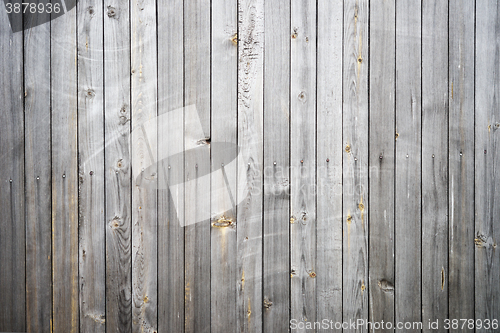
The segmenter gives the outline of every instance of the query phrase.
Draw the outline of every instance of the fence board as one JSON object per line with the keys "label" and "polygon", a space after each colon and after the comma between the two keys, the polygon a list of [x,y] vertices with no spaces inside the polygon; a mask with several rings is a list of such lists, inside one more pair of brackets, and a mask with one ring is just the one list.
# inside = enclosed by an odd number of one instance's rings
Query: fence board
{"label": "fence board", "polygon": [[[495,249],[500,236],[500,227],[498,223],[500,193],[498,187],[500,155],[498,154],[500,145],[500,113],[499,109],[500,79],[499,73],[500,56],[497,51],[499,41],[500,31],[498,23],[500,18],[500,3],[496,1],[477,1],[476,6],[475,77],[475,222],[475,300],[475,318],[483,320],[493,318],[498,318],[500,311],[500,253]],[[493,332],[497,329],[487,329],[478,327],[476,332]]]}
{"label": "fence board", "polygon": [[[369,317],[371,322],[394,322],[394,269],[395,265],[394,258],[395,169],[395,68],[396,62],[395,55],[395,33],[396,25],[395,0],[384,2],[373,2],[370,7],[370,84],[369,161],[369,193],[371,208],[370,212],[369,249],[369,306],[370,310]],[[394,330],[385,328],[379,332],[390,332]]]}
{"label": "fence board", "polygon": [[[422,254],[422,321],[428,323],[428,319],[443,321],[448,317],[448,186],[448,57],[448,22],[442,19],[443,13],[448,13],[448,3],[441,1],[423,1],[422,6],[422,246],[424,250]],[[424,331],[430,331],[428,327],[424,327]],[[445,331],[443,326],[439,331]]]}
{"label": "fence board", "polygon": [[[449,145],[449,216],[450,220],[449,233],[449,319],[474,319],[474,252],[474,182],[474,44],[475,22],[475,3],[471,1],[449,1],[449,90]],[[465,332],[462,328],[449,331],[458,332]]]}
{"label": "fence board", "polygon": [[130,28],[129,15],[130,11],[129,2],[104,1],[104,86],[105,91],[104,102],[104,116],[105,126],[104,133],[105,155],[104,168],[106,201],[105,199],[106,261],[106,331],[113,332],[130,332],[132,328],[132,322],[131,247],[131,162],[130,131],[131,127],[130,116]]}
{"label": "fence board", "polygon": [[[27,308],[26,281],[26,237],[25,214],[25,187],[24,163],[25,159],[24,144],[25,140],[23,102],[23,34],[14,34],[9,26],[9,20],[7,13],[0,13],[0,24],[3,28],[0,32],[0,48],[2,52],[0,56],[0,80],[2,84],[0,90],[0,98],[2,106],[0,110],[0,168],[3,172],[0,182],[0,209],[2,213],[0,217],[0,259],[2,265],[0,272],[0,331],[26,331]],[[12,26],[22,25],[22,17],[18,16]],[[37,303],[29,307],[30,311],[37,310]],[[32,317],[37,323],[37,317]]]}
{"label": "fence board", "polygon": [[[343,213],[345,222],[343,240],[343,316],[345,320],[368,319],[368,206],[368,122],[369,118],[368,101],[368,31],[369,5],[368,1],[346,1],[344,5],[343,90],[343,142],[344,146],[343,159]],[[360,332],[367,332],[366,327],[361,327]]]}
{"label": "fence board", "polygon": [[[421,185],[421,66],[421,16],[414,13],[421,13],[421,1],[397,1],[396,6],[396,131],[395,137],[396,147],[395,175],[396,179],[395,190],[395,282],[394,288],[395,298],[395,321],[400,322],[417,322],[421,320]],[[417,328],[408,332],[421,332]]]}

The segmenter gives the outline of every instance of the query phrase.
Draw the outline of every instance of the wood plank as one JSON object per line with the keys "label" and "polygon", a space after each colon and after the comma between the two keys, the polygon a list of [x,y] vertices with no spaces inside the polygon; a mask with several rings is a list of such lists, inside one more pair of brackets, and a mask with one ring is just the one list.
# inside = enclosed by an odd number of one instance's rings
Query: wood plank
{"label": "wood plank", "polygon": [[[500,227],[498,223],[498,217],[500,213],[500,192],[498,187],[500,176],[500,154],[500,113],[499,102],[500,90],[499,71],[500,57],[498,53],[500,30],[498,23],[500,19],[500,3],[496,1],[477,1],[476,6],[476,19],[475,90],[475,213],[475,241],[476,245],[475,254],[475,319],[497,319],[500,312],[500,253],[495,249],[500,237]],[[493,332],[498,329],[485,329],[485,325],[481,327],[477,327],[476,332]]]}
{"label": "wood plank", "polygon": [[[4,51],[1,54],[0,79],[2,83],[0,90],[0,118],[2,123],[0,133],[0,168],[3,172],[0,189],[0,209],[2,213],[0,217],[0,259],[2,266],[0,270],[0,331],[26,331],[26,246],[24,174],[24,141],[23,82],[23,33],[13,33],[9,26],[9,16],[3,11],[0,15],[0,24],[3,28],[0,32],[0,49]],[[22,16],[13,17],[12,28],[22,25]]]}
{"label": "wood plank", "polygon": [[[369,210],[368,199],[368,120],[369,116],[368,103],[368,26],[369,10],[368,1],[350,0],[344,3],[344,20],[343,113],[343,212],[345,224],[343,242],[343,319],[355,321],[359,319],[368,320],[368,214]],[[366,332],[366,327],[362,326],[359,331]]]}
{"label": "wood plank", "polygon": [[79,245],[80,331],[105,332],[105,256],[105,215],[104,210],[105,206],[104,141],[104,111],[103,60],[103,4],[93,0],[81,0],[78,7],[78,126],[79,178]]}
{"label": "wood plank", "polygon": [[[52,48],[51,58],[52,64],[51,80],[52,90],[52,175],[53,182],[52,201],[53,212],[52,219],[53,261],[52,271],[53,285],[53,332],[79,332],[79,290],[78,271],[79,267],[78,256],[78,207],[79,192],[77,122],[78,118],[77,63],[77,27],[76,10],[73,10],[51,22]],[[65,1],[68,6],[70,1]]]}
{"label": "wood plank", "polygon": [[[469,0],[449,1],[449,91],[449,113],[449,216],[450,220],[449,237],[449,319],[474,319],[474,252],[474,193],[474,47],[475,19],[475,2]],[[462,328],[449,331],[458,332],[466,332]]]}
{"label": "wood plank", "polygon": [[[396,121],[395,202],[395,291],[395,321],[400,322],[416,322],[421,321],[421,194],[421,43],[421,12],[421,1],[397,1],[396,6]],[[415,329],[408,332],[419,332],[422,330]]]}
{"label": "wood plank", "polygon": [[318,14],[317,69],[317,204],[317,251],[316,256],[317,319],[327,318],[335,322],[342,322],[342,227],[343,223],[342,212],[342,153],[343,148],[342,139],[342,68],[343,20],[343,1],[318,0]]}
{"label": "wood plank", "polygon": [[26,226],[26,301],[27,329],[48,333],[51,329],[52,309],[45,304],[52,304],[52,274],[51,270],[52,254],[52,216],[51,193],[52,189],[51,166],[51,52],[50,44],[51,32],[50,24],[36,26],[36,16],[30,16],[26,15],[24,21],[24,50],[25,138]]}
{"label": "wood plank", "polygon": [[[394,322],[394,285],[395,279],[394,270],[395,264],[394,251],[395,175],[395,78],[396,53],[395,55],[396,22],[395,1],[373,2],[370,6],[370,100],[369,144],[371,148],[369,152],[369,194],[371,206],[370,212],[369,249],[369,282],[370,322]],[[386,327],[379,332],[392,332],[393,330]]]}
{"label": "wood plank", "polygon": [[[238,293],[237,308],[238,324],[237,328],[239,332],[262,332],[262,303],[262,275],[263,251],[262,242],[263,180],[263,103],[264,19],[264,0],[239,0],[238,7],[238,141],[241,157],[238,161],[237,226],[237,237]],[[245,171],[241,172],[241,163]]]}
{"label": "wood plank", "polygon": [[156,163],[157,159],[155,126],[150,132],[145,130],[146,126],[157,117],[157,83],[156,0],[134,0],[131,4],[131,66],[132,78],[131,82],[132,118],[132,163],[133,178],[132,185],[132,238],[132,331],[137,332],[157,330],[157,223],[157,176]]}
{"label": "wood plank", "polygon": [[[443,321],[448,317],[448,168],[448,40],[448,21],[443,19],[443,13],[448,13],[448,3],[441,1],[423,1],[422,6],[422,250],[422,321],[427,323],[429,319]],[[424,331],[430,331],[429,327],[424,327]],[[444,332],[444,327],[439,330]]]}
{"label": "wood plank", "polygon": [[196,143],[211,138],[210,120],[211,114],[210,105],[210,40],[208,36],[210,29],[210,1],[206,0],[184,2],[184,66],[185,80],[184,85],[185,93],[184,106],[193,112],[185,113],[185,150],[194,149],[198,145],[202,150],[197,154],[186,154],[185,163],[185,252],[185,332],[210,332],[211,305],[210,300],[211,295],[210,286],[210,247],[211,243],[210,232],[210,177],[201,177],[210,173],[210,159],[209,150]]}
{"label": "wood plank", "polygon": [[106,254],[106,332],[131,332],[132,327],[131,260],[132,255],[131,248],[132,243],[131,234],[131,157],[130,134],[131,130],[130,97],[130,5],[128,1],[117,2],[108,0],[104,2],[104,88],[106,93],[104,97],[105,143],[105,164],[104,169],[106,198],[105,202]]}
{"label": "wood plank", "polygon": [[289,239],[290,217],[290,176],[289,172],[290,164],[289,144],[290,124],[290,68],[291,10],[289,1],[281,0],[277,1],[265,1],[264,84],[264,207],[264,247],[263,254],[264,258],[263,269],[263,332],[285,332],[289,331],[290,288]]}
{"label": "wood plank", "polygon": [[291,2],[291,24],[292,28],[291,45],[291,72],[290,113],[291,117],[290,134],[290,177],[291,181],[290,214],[290,253],[291,277],[290,284],[291,318],[301,322],[316,322],[316,316],[316,179],[316,29],[316,2],[295,0]]}
{"label": "wood plank", "polygon": [[[158,18],[158,116],[167,117],[166,128],[162,131],[158,130],[158,151],[169,157],[159,163],[158,226],[158,331],[184,332],[184,274],[185,270],[184,261],[184,185],[176,188],[168,187],[169,183],[182,183],[184,178],[184,159],[182,154],[180,159],[175,157],[184,150],[184,113],[174,111],[183,109],[184,98],[184,67],[183,0],[159,0],[157,6],[162,9],[157,12]],[[159,127],[164,123],[160,122]]]}
{"label": "wood plank", "polygon": [[237,156],[238,151],[237,146],[237,88],[238,60],[237,35],[237,1],[229,0],[212,2],[211,33],[211,140],[211,218],[212,222],[211,237],[211,332],[237,331],[237,282],[238,278],[237,263],[237,235],[236,230],[238,222],[236,218],[237,211],[235,198],[237,193],[232,191],[236,188],[236,161],[232,158]]}

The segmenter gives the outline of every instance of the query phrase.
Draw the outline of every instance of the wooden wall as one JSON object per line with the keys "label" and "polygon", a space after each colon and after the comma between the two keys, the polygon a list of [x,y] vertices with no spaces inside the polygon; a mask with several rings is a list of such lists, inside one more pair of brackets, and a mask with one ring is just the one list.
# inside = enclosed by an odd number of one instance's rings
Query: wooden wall
{"label": "wooden wall", "polygon": [[[31,15],[10,17],[0,10],[0,332],[272,332],[307,331],[289,326],[292,319],[303,324],[327,319],[339,323],[363,319],[370,322],[423,323],[423,332],[445,332],[445,319],[500,320],[500,142],[500,1],[496,0],[102,0],[79,0],[74,10],[37,27]],[[494,325],[463,325],[463,321],[449,332],[500,332]],[[394,332],[390,328],[348,327],[343,332]],[[237,156],[237,173],[224,165],[226,154]],[[147,130],[145,124],[163,116],[167,125]],[[178,151],[179,168],[171,167],[172,159],[159,160]],[[237,188],[227,196],[217,194],[219,188]],[[12,33],[10,23],[25,26],[23,31]],[[175,178],[182,186],[161,187]],[[194,105],[198,119],[194,122],[188,110]],[[190,153],[198,144],[205,153]],[[439,319],[439,330],[428,327]],[[415,327],[395,331],[417,332]]]}

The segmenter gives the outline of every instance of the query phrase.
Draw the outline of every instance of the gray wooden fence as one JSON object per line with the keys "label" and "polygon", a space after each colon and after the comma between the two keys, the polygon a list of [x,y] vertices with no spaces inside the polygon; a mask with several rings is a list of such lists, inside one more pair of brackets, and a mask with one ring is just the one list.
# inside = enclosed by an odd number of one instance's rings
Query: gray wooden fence
{"label": "gray wooden fence", "polygon": [[[358,320],[409,325],[395,331],[419,331],[446,332],[446,319],[465,319],[449,329],[453,332],[500,332],[494,321],[500,318],[500,186],[500,1],[496,0],[130,0],[79,0],[75,8],[47,23],[35,26],[33,16],[11,15],[11,22],[24,25],[24,31],[13,32],[6,10],[0,13],[0,331],[59,332],[268,332],[306,331],[305,327],[325,319],[337,325]],[[353,326],[344,324],[343,332],[393,332],[390,327]],[[180,149],[181,168],[153,162]],[[219,159],[229,154],[237,155],[238,172],[230,172]],[[152,131],[139,126],[162,116],[168,117],[167,127],[159,126]],[[187,110],[194,104],[202,136]],[[159,184],[178,178],[180,186],[163,189]],[[213,190],[225,187],[238,189],[228,197]],[[209,153],[190,154],[193,141]],[[202,174],[210,179],[207,189],[201,185]],[[181,133],[177,140],[163,140],[172,133]],[[439,329],[428,326],[439,319]],[[156,186],[141,186],[142,179]],[[152,150],[151,137],[158,139]]]}

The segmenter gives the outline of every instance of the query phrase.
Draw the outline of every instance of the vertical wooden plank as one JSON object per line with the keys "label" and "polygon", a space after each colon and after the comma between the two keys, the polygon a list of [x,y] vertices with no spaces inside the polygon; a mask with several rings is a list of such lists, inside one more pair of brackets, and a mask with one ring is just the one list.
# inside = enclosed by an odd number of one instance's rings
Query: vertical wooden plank
{"label": "vertical wooden plank", "polygon": [[[500,30],[500,1],[476,1],[476,15],[475,94],[475,213],[475,241],[476,245],[475,254],[475,318],[484,321],[488,319],[498,319],[500,311],[500,253],[496,249],[500,236],[500,227],[498,221],[500,214],[500,192],[498,187],[500,176],[500,111],[499,99],[500,95],[500,57],[498,53]],[[499,329],[488,328],[483,324],[482,328],[478,326],[476,332],[493,332]]]}
{"label": "vertical wooden plank", "polygon": [[[79,332],[79,290],[78,271],[79,267],[78,238],[78,200],[79,196],[78,165],[78,124],[77,57],[77,27],[76,10],[73,10],[55,20],[51,21],[52,37],[51,49],[52,119],[52,177],[53,181],[52,202],[53,213],[52,218],[53,264],[52,268],[53,280],[53,332]],[[69,8],[69,0],[65,2]],[[102,253],[97,254],[102,257]]]}
{"label": "vertical wooden plank", "polygon": [[51,329],[52,309],[47,304],[52,304],[52,281],[51,262],[52,258],[51,235],[52,226],[51,221],[51,117],[51,47],[50,23],[36,26],[36,16],[25,15],[24,24],[24,54],[25,134],[26,228],[26,295],[27,329],[48,333]]}
{"label": "vertical wooden plank", "polygon": [[155,164],[157,160],[155,147],[156,143],[156,134],[145,131],[145,123],[154,119],[157,115],[157,85],[156,0],[133,0],[131,4],[131,68],[132,78],[131,82],[132,118],[132,171],[140,177],[134,177],[132,184],[132,291],[132,332],[157,331],[157,180],[157,173]]}
{"label": "vertical wooden plank", "polygon": [[211,328],[211,332],[236,331],[237,317],[237,260],[236,207],[236,193],[232,193],[232,189],[236,188],[236,170],[232,157],[237,157],[237,64],[237,1],[232,0],[212,1],[211,34],[211,132],[211,226]]}
{"label": "vertical wooden plank", "polygon": [[316,1],[293,0],[291,4],[291,64],[290,113],[291,117],[290,134],[290,175],[291,179],[290,216],[290,248],[291,270],[290,290],[291,304],[291,318],[300,322],[316,321],[316,181],[316,32]]}
{"label": "vertical wooden plank", "polygon": [[290,41],[291,37],[290,20],[290,2],[286,0],[265,1],[264,95],[264,226],[263,301],[263,332],[289,332],[290,286],[289,239],[290,217],[289,213],[290,205],[290,181],[289,177],[290,155],[289,151],[290,113]]}
{"label": "vertical wooden plank", "polygon": [[[158,0],[158,36],[158,111],[159,117],[167,117],[168,121],[160,121],[158,131],[158,152],[162,152],[169,157],[159,161],[158,226],[158,331],[184,332],[184,237],[184,185],[175,188],[167,186],[174,183],[182,183],[184,178],[184,163],[183,154],[177,155],[184,150],[184,112],[174,110],[182,110],[184,99],[184,65],[183,0]],[[174,137],[173,133],[179,133],[181,137]],[[159,130],[164,123],[166,128]]]}
{"label": "vertical wooden plank", "polygon": [[104,2],[104,88],[106,93],[104,97],[105,127],[105,165],[104,169],[106,198],[105,202],[106,256],[106,332],[131,332],[132,327],[131,258],[131,183],[130,134],[131,128],[130,115],[130,5],[128,1],[118,2],[109,0]]}
{"label": "vertical wooden plank", "polygon": [[104,210],[105,206],[104,143],[104,117],[103,56],[103,4],[94,0],[80,0],[78,7],[78,135],[79,169],[79,272],[80,312],[80,331],[105,332],[105,256],[105,215]]}
{"label": "vertical wooden plank", "polygon": [[[368,320],[368,190],[368,63],[368,30],[369,8],[367,0],[347,0],[344,4],[344,27],[343,108],[343,212],[345,224],[344,228],[343,249],[343,314],[344,320]],[[366,332],[366,326],[359,327],[361,332]]]}
{"label": "vertical wooden plank", "polygon": [[342,151],[342,75],[343,8],[343,1],[318,0],[318,10],[317,63],[317,235],[316,283],[317,295],[317,319],[327,318],[335,322],[342,322],[342,226],[343,222],[342,213]]}
{"label": "vertical wooden plank", "polygon": [[238,160],[239,171],[238,178],[237,240],[238,290],[238,301],[237,305],[238,327],[238,332],[262,332],[262,262],[262,242],[263,180],[263,99],[264,89],[263,85],[264,39],[264,0],[238,0],[238,7],[238,142],[241,158],[245,172],[241,172],[240,160]]}
{"label": "vertical wooden plank", "polygon": [[[423,1],[422,6],[422,248],[422,319],[426,324],[429,319],[443,321],[448,315],[448,178],[448,20],[443,20],[443,16],[448,14],[448,1]],[[424,331],[429,331],[429,327],[424,327]]]}
{"label": "vertical wooden plank", "polygon": [[[474,69],[475,2],[469,0],[449,1],[449,107],[449,193],[449,216],[450,220],[449,237],[449,319],[474,319],[474,263],[474,199]],[[467,331],[461,329],[449,330],[456,332]]]}
{"label": "vertical wooden plank", "polygon": [[[0,77],[2,84],[0,90],[0,118],[2,122],[0,133],[0,169],[2,173],[0,189],[0,209],[2,213],[0,217],[0,259],[2,266],[0,270],[0,331],[26,331],[26,250],[24,178],[24,124],[23,101],[23,33],[13,33],[9,26],[9,18],[3,9],[0,18],[0,25],[2,29],[0,33],[0,49],[3,50],[1,54]],[[22,15],[13,16],[12,28],[22,24]],[[48,289],[50,298],[50,286]]]}
{"label": "vertical wooden plank", "polygon": [[[395,193],[395,318],[396,322],[415,322],[421,320],[421,173],[421,14],[421,1],[396,1],[396,131],[395,135],[396,147],[395,178],[396,176]],[[411,330],[411,332],[420,332],[420,330]]]}
{"label": "vertical wooden plank", "polygon": [[[185,178],[187,182],[185,189],[185,323],[185,332],[210,332],[210,295],[210,196],[210,182],[201,177],[210,173],[210,161],[209,150],[196,154],[187,154],[185,161]],[[196,141],[210,139],[211,132],[210,125],[210,74],[211,70],[210,61],[210,20],[211,14],[210,1],[206,0],[184,2],[184,49],[185,93],[184,106],[191,109],[195,107],[199,122],[186,114],[185,119],[185,149],[191,148]]]}
{"label": "vertical wooden plank", "polygon": [[[395,44],[396,15],[395,10],[395,0],[370,3],[370,104],[369,143],[371,148],[369,152],[369,187],[370,207],[369,254],[369,282],[370,322],[394,322],[394,266],[394,240],[395,168],[395,67],[396,63]],[[386,327],[380,332],[392,332],[393,330]]]}

